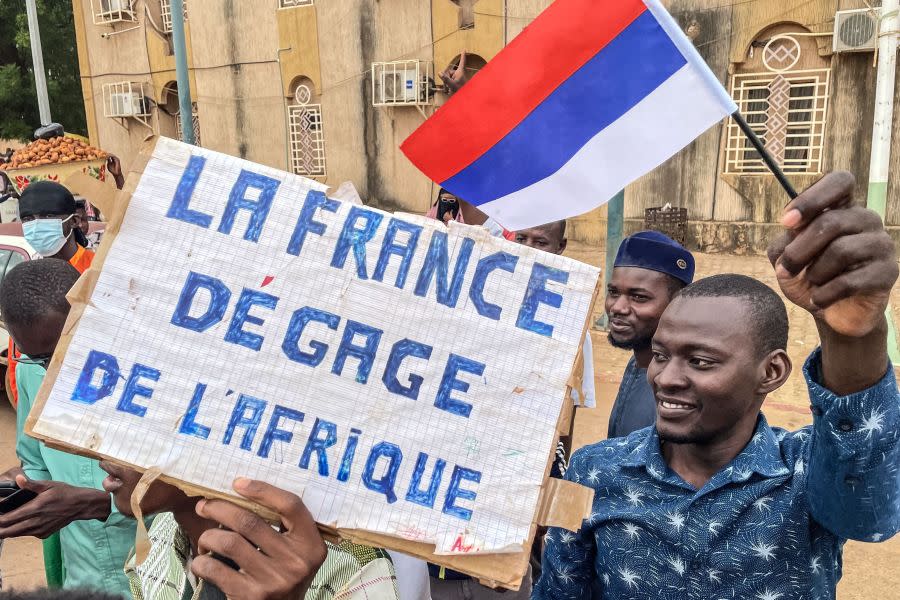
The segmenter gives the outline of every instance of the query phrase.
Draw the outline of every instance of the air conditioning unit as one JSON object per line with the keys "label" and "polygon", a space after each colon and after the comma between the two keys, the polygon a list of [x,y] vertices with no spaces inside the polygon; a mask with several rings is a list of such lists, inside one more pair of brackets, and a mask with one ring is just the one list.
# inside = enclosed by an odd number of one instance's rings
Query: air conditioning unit
{"label": "air conditioning unit", "polygon": [[417,60],[378,62],[371,64],[373,106],[395,106],[402,105],[419,107],[431,104],[432,97],[430,80],[429,76],[431,64]]}
{"label": "air conditioning unit", "polygon": [[133,10],[133,0],[92,0],[94,23],[100,25],[112,25],[122,22],[132,22],[136,20],[136,16]]}
{"label": "air conditioning unit", "polygon": [[134,92],[119,92],[110,94],[110,112],[108,116],[113,117],[131,117],[146,116],[146,112],[144,100],[141,94]]}
{"label": "air conditioning unit", "polygon": [[107,13],[130,10],[130,0],[100,0],[100,13]]}
{"label": "air conditioning unit", "polygon": [[384,98],[385,102],[396,103],[409,103],[417,101],[417,74],[416,70],[408,69],[407,70],[385,73],[384,84]]}
{"label": "air conditioning unit", "polygon": [[874,51],[878,45],[879,23],[879,15],[877,10],[863,9],[854,10],[838,11],[835,16],[835,23],[833,41],[833,49],[834,53],[853,52],[863,52]]}

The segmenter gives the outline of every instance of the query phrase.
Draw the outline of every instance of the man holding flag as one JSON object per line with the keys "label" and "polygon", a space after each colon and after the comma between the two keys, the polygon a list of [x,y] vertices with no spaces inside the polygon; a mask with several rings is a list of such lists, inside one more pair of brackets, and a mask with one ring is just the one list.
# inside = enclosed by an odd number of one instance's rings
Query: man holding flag
{"label": "man holding flag", "polygon": [[533,597],[539,599],[588,599],[595,585],[605,598],[641,597],[678,598],[833,598],[841,572],[841,551],[847,539],[878,543],[900,531],[900,395],[887,354],[887,326],[883,313],[898,272],[895,247],[875,212],[852,206],[854,183],[850,174],[830,174],[790,204],[782,220],[788,232],[769,251],[783,295],[815,317],[822,343],[804,367],[814,418],[812,426],[793,432],[770,428],[760,411],[764,398],[786,382],[792,367],[786,351],[788,324],[786,308],[777,293],[758,281],[740,275],[719,275],[698,281],[682,290],[664,312],[653,340],[648,378],[657,402],[656,425],[619,440],[608,440],[579,450],[573,457],[566,478],[595,489],[594,512],[576,535],[556,528],[548,534],[542,575]]}

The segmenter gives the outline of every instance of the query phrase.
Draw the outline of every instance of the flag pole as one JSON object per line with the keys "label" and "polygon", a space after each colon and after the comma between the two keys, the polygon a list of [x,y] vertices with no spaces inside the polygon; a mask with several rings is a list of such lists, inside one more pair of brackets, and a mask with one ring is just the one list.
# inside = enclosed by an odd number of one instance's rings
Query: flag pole
{"label": "flag pole", "polygon": [[799,195],[788,180],[781,168],[771,155],[765,148],[762,142],[746,121],[739,111],[735,111],[731,116],[748,139],[754,148],[760,155],[763,161],[785,191],[792,200]]}

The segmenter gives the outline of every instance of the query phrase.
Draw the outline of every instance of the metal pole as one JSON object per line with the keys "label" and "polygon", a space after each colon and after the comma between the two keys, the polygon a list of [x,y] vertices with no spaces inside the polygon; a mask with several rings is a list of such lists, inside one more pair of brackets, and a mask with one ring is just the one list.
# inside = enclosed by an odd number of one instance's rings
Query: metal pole
{"label": "metal pole", "polygon": [[26,0],[27,15],[33,64],[33,68],[41,125],[45,126],[51,124],[51,117],[44,65],[43,60],[37,10],[35,0]]}
{"label": "metal pole", "polygon": [[867,206],[885,218],[888,182],[888,173],[891,155],[891,140],[894,94],[897,64],[897,34],[900,27],[900,0],[884,0],[882,6],[875,97],[875,108],[867,201]]}
{"label": "metal pole", "polygon": [[179,109],[183,141],[192,144],[196,142],[194,135],[192,105],[186,49],[184,25],[184,13],[183,0],[171,0],[172,36],[176,67],[176,76],[179,104]]}
{"label": "metal pole", "polygon": [[[623,238],[624,214],[624,191],[620,191],[607,203],[608,211],[608,217],[606,247],[606,258],[605,265],[604,282],[608,285],[610,281],[612,272],[614,267],[615,257]],[[598,328],[606,330],[607,326],[607,319],[605,311],[595,324]]]}
{"label": "metal pole", "polygon": [[[881,10],[880,30],[875,97],[875,108],[867,201],[867,207],[878,213],[884,222],[886,216],[889,166],[890,166],[895,84],[897,64],[898,34],[900,27],[900,0],[883,0]],[[900,352],[898,348],[896,330],[890,308],[886,314],[889,327],[888,348],[891,359],[894,364],[900,364]]]}

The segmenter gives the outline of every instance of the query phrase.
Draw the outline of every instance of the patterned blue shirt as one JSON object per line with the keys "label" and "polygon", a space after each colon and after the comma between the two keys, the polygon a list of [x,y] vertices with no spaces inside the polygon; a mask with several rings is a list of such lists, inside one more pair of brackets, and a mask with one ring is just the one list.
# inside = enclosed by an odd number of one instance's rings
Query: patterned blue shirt
{"label": "patterned blue shirt", "polygon": [[583,448],[574,454],[566,478],[595,489],[593,513],[577,534],[554,528],[547,534],[543,572],[532,596],[536,599],[559,600],[590,599],[592,583],[604,599],[696,599],[789,600],[834,599],[841,574],[841,551],[846,539],[876,542],[888,539],[900,529],[900,398],[892,367],[875,387],[840,398],[816,382],[821,357],[817,350],[804,367],[814,414],[814,425],[792,433],[769,426],[761,414],[754,435],[747,447],[698,492],[670,469],[663,458],[655,427]]}

